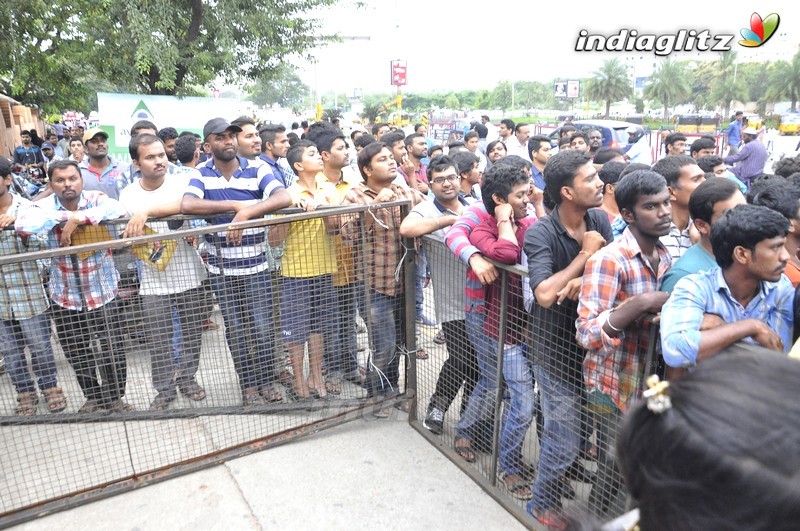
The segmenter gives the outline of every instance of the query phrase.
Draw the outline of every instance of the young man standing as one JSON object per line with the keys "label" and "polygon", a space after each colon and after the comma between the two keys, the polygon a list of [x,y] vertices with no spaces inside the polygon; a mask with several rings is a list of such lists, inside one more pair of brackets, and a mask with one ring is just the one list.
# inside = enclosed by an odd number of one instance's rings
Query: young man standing
{"label": "young man standing", "polygon": [[285,158],[288,152],[290,145],[284,125],[268,124],[260,129],[261,145],[261,153],[260,158],[269,165],[273,174],[281,183],[284,187],[288,187],[294,178],[294,174],[285,171],[278,162],[281,157]]}
{"label": "young man standing", "polygon": [[71,138],[69,142],[69,147],[70,155],[68,160],[76,162],[80,165],[84,160],[85,154],[85,150],[82,139],[78,138]]}
{"label": "young man standing", "polygon": [[763,143],[757,139],[758,132],[752,127],[748,127],[741,132],[744,145],[739,152],[723,159],[726,164],[736,164],[730,171],[747,186],[750,186],[752,177],[764,172],[764,167],[768,158],[768,154]]}
{"label": "young man standing", "polygon": [[88,191],[101,191],[111,198],[117,200],[120,192],[129,183],[121,177],[129,165],[120,162],[108,154],[108,134],[100,128],[91,128],[83,136],[83,141],[88,159],[80,166],[83,180],[83,188]]}
{"label": "young man standing", "polygon": [[597,514],[604,514],[620,486],[620,477],[615,465],[615,443],[620,420],[640,386],[643,367],[642,355],[648,350],[650,324],[642,321],[645,315],[659,313],[669,294],[659,290],[661,281],[671,265],[671,255],[659,239],[670,231],[671,221],[670,192],[663,177],[653,171],[639,170],[624,176],[617,184],[615,195],[622,216],[628,224],[622,236],[600,251],[587,262],[578,303],[577,342],[588,351],[582,367],[589,407],[596,415],[598,458],[597,479],[590,496],[589,505]]}
{"label": "young man standing", "polygon": [[586,152],[566,150],[551,157],[544,171],[548,194],[555,206],[551,214],[539,220],[525,235],[524,248],[528,261],[530,285],[536,300],[532,307],[532,328],[534,332],[530,347],[535,379],[539,387],[544,422],[538,471],[533,487],[533,499],[528,510],[542,523],[557,523],[560,519],[562,479],[578,457],[581,441],[581,414],[583,390],[581,368],[585,353],[576,342],[574,324],[577,314],[577,300],[585,265],[590,257],[613,239],[607,215],[598,208],[603,200],[603,185]]}
{"label": "young man standing", "polygon": [[[209,251],[208,260],[212,290],[216,293],[225,323],[225,333],[239,381],[245,406],[258,405],[261,395],[269,402],[283,399],[273,386],[277,376],[272,351],[273,335],[270,288],[269,265],[265,250],[266,236],[263,228],[233,229],[205,236]],[[290,196],[264,163],[254,164],[236,155],[237,147],[236,134],[242,130],[220,118],[214,118],[204,125],[205,148],[211,153],[211,159],[199,168],[200,177],[192,178],[182,201],[182,213],[208,215],[213,224],[225,224],[256,219],[291,204]],[[254,348],[250,350],[245,331],[248,331]],[[221,215],[232,211],[236,213],[233,218]]]}
{"label": "young man standing", "polygon": [[422,159],[427,158],[427,143],[422,135],[418,134],[413,134],[406,137],[403,141],[406,152],[404,157],[398,164],[398,173],[402,175],[408,185],[410,185],[410,180],[409,175],[413,174],[418,185],[417,189],[425,195],[429,189],[429,183],[426,166],[422,164]]}
{"label": "young man standing", "polygon": [[18,164],[31,169],[36,168],[43,170],[45,169],[45,161],[41,149],[37,146],[33,145],[30,131],[24,129],[20,134],[22,145],[14,149],[14,164]]}
{"label": "young man standing", "polygon": [[666,136],[664,140],[665,156],[678,155],[683,156],[687,154],[685,152],[687,137],[681,133],[671,133]]}
{"label": "young man standing", "polygon": [[546,185],[543,173],[545,167],[551,156],[551,151],[552,147],[548,136],[540,135],[534,135],[528,142],[528,149],[529,159],[532,163],[531,171],[534,186],[539,190],[544,191]]}
{"label": "young man standing", "polygon": [[524,123],[517,123],[514,129],[514,136],[504,141],[509,155],[517,155],[529,161],[528,142],[530,135],[530,128],[528,124]]}
{"label": "young man standing", "polygon": [[[334,244],[330,235],[336,228],[336,218],[326,217],[292,222],[270,227],[268,241],[273,248],[285,243],[282,263],[281,310],[283,339],[291,359],[294,377],[292,387],[294,396],[300,399],[327,397],[327,390],[322,372],[325,343],[335,339],[336,320],[330,316],[336,311],[332,277],[337,268]],[[288,150],[287,158],[298,179],[288,188],[293,204],[309,212],[314,211],[319,206],[337,204],[338,198],[335,188],[322,173],[323,163],[315,144],[304,139]],[[307,344],[309,375],[307,380],[303,374],[304,354]]]}
{"label": "young man standing", "polygon": [[661,323],[662,353],[667,364],[674,367],[688,367],[714,355],[726,347],[741,340],[773,350],[786,353],[791,348],[792,334],[794,289],[783,273],[790,255],[785,248],[785,240],[789,230],[789,222],[780,214],[765,207],[749,205],[740,205],[725,213],[714,226],[711,243],[719,267],[688,276],[678,282],[672,295],[663,308]]}
{"label": "young man standing", "polygon": [[734,182],[728,179],[721,179],[716,178],[707,180],[698,186],[691,196],[689,203],[689,210],[693,223],[700,235],[700,240],[686,251],[672,266],[663,279],[661,285],[661,290],[671,293],[679,280],[688,275],[715,268],[717,264],[711,247],[712,226],[726,211],[746,202],[744,197]]}
{"label": "young man standing", "polygon": [[652,166],[652,170],[665,178],[670,194],[672,210],[671,218],[672,224],[669,231],[661,240],[671,254],[673,262],[677,261],[692,244],[692,225],[689,210],[689,200],[694,191],[705,179],[705,172],[697,165],[695,160],[685,155],[669,155]]}
{"label": "young man standing", "polygon": [[737,154],[739,145],[741,141],[741,134],[744,116],[742,111],[736,111],[734,119],[727,128],[726,133],[727,141],[729,148],[729,155]]}
{"label": "young man standing", "polygon": [[[162,269],[149,260],[140,260],[140,294],[142,298],[143,316],[148,333],[146,339],[151,358],[152,382],[157,394],[150,406],[150,410],[165,410],[177,396],[178,391],[195,402],[206,398],[206,391],[195,381],[201,355],[203,323],[211,312],[211,302],[201,284],[208,276],[198,253],[181,238],[160,242],[165,250],[174,245],[168,261]],[[140,134],[133,138],[129,146],[132,163],[140,177],[120,193],[120,201],[131,214],[124,237],[143,236],[145,225],[153,231],[165,234],[172,232],[167,222],[151,221],[147,219],[180,214],[183,195],[189,184],[190,177],[184,173],[167,177],[168,159],[165,148],[159,137],[148,134]],[[180,331],[179,348],[173,349],[172,342],[176,324]],[[178,314],[173,319],[173,308]],[[159,250],[153,247],[154,254]]]}
{"label": "young man standing", "polygon": [[482,173],[478,168],[479,160],[476,155],[467,151],[463,151],[455,154],[451,157],[455,165],[460,178],[459,189],[459,197],[468,197],[475,200],[480,198],[478,193],[482,177]]}
{"label": "young man standing", "polygon": [[515,123],[510,119],[507,118],[500,121],[500,126],[499,124],[498,131],[499,139],[507,146],[508,142],[511,138],[514,133],[515,129]]}
{"label": "young man standing", "polygon": [[[78,413],[90,413],[108,409],[114,412],[130,412],[134,407],[123,401],[127,377],[127,366],[119,322],[119,304],[116,299],[119,277],[110,249],[93,252],[83,257],[77,254],[67,255],[51,259],[48,289],[53,302],[52,315],[57,327],[58,337],[67,358],[75,373],[86,400]],[[101,222],[125,216],[127,212],[121,204],[98,191],[84,191],[80,168],[74,161],[55,161],[47,171],[53,194],[41,200],[19,214],[15,224],[17,232],[24,236],[35,234],[47,234],[50,247],[69,247],[79,226],[90,224],[96,226]],[[98,353],[92,344],[95,333],[100,337],[102,348]]]}
{"label": "young man standing", "polygon": [[[398,231],[401,220],[399,207],[372,210],[369,214],[342,216],[341,232],[343,239],[353,245],[355,264],[366,259],[366,269],[358,268],[358,279],[368,284],[370,301],[368,313],[365,299],[359,300],[359,310],[367,319],[372,343],[373,357],[367,377],[368,393],[370,397],[386,396],[396,387],[399,377],[399,358],[396,354],[397,345],[403,342],[401,311],[403,284],[402,275],[398,281],[395,275],[404,254]],[[397,176],[395,159],[389,148],[380,141],[366,146],[358,155],[358,164],[365,182],[349,191],[342,204],[368,205],[408,198],[414,207],[425,199],[417,190],[398,186],[393,183]],[[378,412],[378,416],[387,417],[390,411],[385,408]],[[362,223],[367,246],[362,248]]]}
{"label": "young man standing", "polygon": [[[66,409],[66,399],[57,382],[56,364],[50,339],[49,302],[42,285],[42,280],[36,260],[1,266],[0,271],[0,340],[3,344],[3,355],[8,372],[17,394],[16,415],[28,416],[34,414],[39,400],[34,381],[31,377],[25,352],[26,346],[30,354],[30,363],[50,412],[58,412]],[[12,184],[11,165],[5,157],[0,157],[0,255],[13,255],[38,250],[38,239],[24,238],[12,230],[2,230],[13,225],[20,213],[30,206],[31,202],[9,192]]]}
{"label": "young man standing", "polygon": [[[460,411],[464,411],[477,379],[477,365],[475,352],[467,337],[464,312],[465,304],[464,292],[465,266],[451,253],[429,238],[423,238],[422,243],[431,269],[437,321],[441,323],[449,358],[444,362],[428,407],[424,423],[425,427],[437,435],[442,434],[445,415],[463,384],[464,389]],[[436,156],[427,169],[435,200],[419,203],[403,221],[400,227],[401,236],[418,238],[428,234],[442,239],[447,228],[453,224],[474,199],[460,194],[458,184],[460,178],[454,161],[446,156]]]}

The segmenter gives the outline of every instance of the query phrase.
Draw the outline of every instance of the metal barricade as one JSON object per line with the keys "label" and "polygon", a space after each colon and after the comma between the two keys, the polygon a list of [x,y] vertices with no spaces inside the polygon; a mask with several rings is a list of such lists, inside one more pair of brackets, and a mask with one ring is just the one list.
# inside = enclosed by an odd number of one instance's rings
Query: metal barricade
{"label": "metal barricade", "polygon": [[[592,402],[586,393],[581,368],[586,352],[563,338],[571,334],[574,339],[577,302],[568,301],[547,309],[537,305],[528,287],[528,271],[520,266],[507,266],[495,263],[500,277],[489,289],[496,290],[484,307],[464,293],[466,268],[437,237],[422,237],[431,283],[423,289],[422,314],[438,322],[439,327],[422,327],[418,338],[429,359],[416,361],[416,419],[410,419],[413,427],[527,527],[539,526],[525,508],[533,491],[563,507],[566,513],[592,513],[600,520],[608,520],[626,511],[627,498],[620,474],[614,463],[614,446],[621,416],[610,404]],[[641,395],[645,376],[658,368],[658,326],[647,320],[641,323],[636,360],[632,401]],[[566,389],[564,396],[543,398],[541,390],[545,384],[550,389]],[[565,470],[563,456],[573,455]],[[463,311],[459,314],[451,301],[457,301]],[[469,440],[469,451],[457,447]],[[560,475],[549,477],[553,470],[561,470]],[[544,421],[554,423],[545,431]],[[570,418],[572,423],[555,425]],[[550,413],[543,416],[543,405]],[[551,438],[544,444],[543,434]],[[537,375],[549,380],[537,381]]]}
{"label": "metal barricade", "polygon": [[[384,215],[400,219],[407,209],[407,201],[366,206],[333,207],[307,213],[292,209],[261,219],[228,225],[197,226],[187,215],[147,222],[154,228],[146,236],[118,239],[126,220],[112,221],[75,233],[72,246],[0,256],[0,274],[27,273],[30,284],[15,285],[16,313],[2,328],[7,375],[0,376],[0,528],[212,465],[402,404],[416,384],[405,354],[414,349],[412,300],[404,296],[413,281],[413,255],[395,228],[386,232],[397,266],[396,286],[377,285],[371,227]],[[240,250],[227,246],[221,238],[230,229],[244,229]],[[264,266],[259,256],[283,245],[283,257]]]}

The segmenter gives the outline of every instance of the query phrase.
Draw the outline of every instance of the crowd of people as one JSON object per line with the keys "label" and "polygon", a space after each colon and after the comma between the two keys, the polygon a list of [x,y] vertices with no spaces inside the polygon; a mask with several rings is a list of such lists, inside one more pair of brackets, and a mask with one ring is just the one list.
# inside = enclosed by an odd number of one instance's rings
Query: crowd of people
{"label": "crowd of people", "polygon": [[[501,422],[498,465],[504,487],[544,525],[562,526],[561,497],[569,495],[569,479],[593,482],[589,507],[602,515],[620,487],[615,445],[621,417],[640,395],[643,358],[657,316],[667,377],[676,379],[740,340],[786,355],[793,345],[796,289],[800,281],[800,162],[786,158],[771,175],[742,163],[756,137],[743,129],[744,149],[721,159],[713,139],[699,138],[687,148],[683,134],[665,137],[665,154],[654,164],[635,163],[626,151],[604,146],[599,131],[562,127],[555,147],[547,136],[529,134],[529,125],[501,120],[498,140],[488,143],[480,126],[446,145],[434,145],[422,123],[410,135],[385,123],[346,136],[334,123],[316,122],[297,135],[281,126],[243,118],[208,120],[201,136],[140,120],[131,129],[129,166],[108,155],[108,134],[101,129],[74,130],[34,150],[29,131],[14,155],[16,163],[47,170],[48,187],[31,202],[11,192],[11,162],[0,157],[0,237],[2,255],[80,244],[103,222],[130,217],[120,230],[125,237],[172,232],[182,223],[158,219],[187,213],[216,226],[256,220],[292,205],[310,213],[323,206],[369,205],[407,199],[412,211],[403,219],[398,206],[316,217],[266,227],[233,228],[204,234],[203,258],[192,239],[165,239],[135,254],[154,391],[150,410],[166,410],[180,393],[197,402],[208,396],[198,377],[205,324],[217,302],[244,406],[340,394],[343,379],[365,386],[369,397],[382,398],[397,392],[407,326],[441,326],[439,341],[448,351],[423,423],[433,434],[443,433],[445,415],[463,386],[463,397],[453,446],[462,459],[474,463],[479,429],[492,414],[499,350],[508,397]],[[54,320],[59,342],[85,398],[79,413],[132,411],[133,405],[124,400],[127,372],[118,294],[120,258],[107,249],[52,257],[44,276],[35,260],[2,266],[0,302],[3,357],[17,394],[16,415],[35,415],[41,391],[49,412],[61,412],[68,406],[57,376],[49,322]],[[417,258],[417,323],[404,322],[402,264],[406,253],[401,238],[423,238]],[[539,401],[542,418],[537,430],[542,448],[532,476],[521,451]],[[359,367],[355,334],[358,313],[369,328],[370,355],[367,367]],[[526,266],[526,278],[512,275],[505,293],[495,263]],[[424,312],[425,286],[432,281],[436,320]],[[279,367],[284,347],[293,371],[287,380]],[[596,475],[578,464],[579,457],[597,459]]]}

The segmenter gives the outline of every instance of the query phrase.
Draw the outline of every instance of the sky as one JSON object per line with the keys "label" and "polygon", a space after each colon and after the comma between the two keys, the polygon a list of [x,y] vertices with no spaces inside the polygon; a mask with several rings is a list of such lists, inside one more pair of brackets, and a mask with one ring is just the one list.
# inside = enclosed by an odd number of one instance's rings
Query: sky
{"label": "sky", "polygon": [[[676,33],[681,29],[735,35],[730,47],[739,53],[739,61],[790,59],[800,44],[800,3],[776,0],[761,2],[737,0],[694,2],[534,2],[530,0],[480,2],[472,0],[363,0],[364,7],[357,9],[355,0],[340,0],[335,8],[322,11],[323,31],[360,39],[332,44],[313,52],[318,61],[313,65],[296,60],[299,75],[311,88],[323,93],[333,90],[351,95],[359,88],[365,93],[394,91],[390,81],[390,60],[399,59],[407,61],[408,83],[403,92],[425,92],[437,90],[491,89],[501,80],[548,80],[588,77],[608,58],[618,57],[638,76],[647,76],[662,59],[650,52],[575,52],[579,31],[610,36],[626,29],[659,35]],[[772,38],[761,47],[748,49],[738,45],[740,28],[748,28],[751,15],[755,10],[765,19],[771,12],[780,15],[780,23]],[[717,59],[720,53],[708,51],[671,55],[679,59]]]}

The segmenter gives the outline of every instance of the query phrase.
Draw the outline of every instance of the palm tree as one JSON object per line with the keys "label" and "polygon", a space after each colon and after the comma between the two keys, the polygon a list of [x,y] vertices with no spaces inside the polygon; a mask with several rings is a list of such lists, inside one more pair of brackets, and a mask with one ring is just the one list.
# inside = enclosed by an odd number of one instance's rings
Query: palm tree
{"label": "palm tree", "polygon": [[791,103],[791,111],[796,113],[798,99],[800,99],[800,49],[791,60],[791,62],[782,61],[778,61],[772,64],[770,68],[770,82],[766,97],[768,101],[774,102],[786,99],[790,99]]}
{"label": "palm tree", "polygon": [[621,100],[629,96],[631,92],[631,86],[626,67],[617,59],[615,58],[610,60],[606,60],[600,68],[592,74],[594,77],[589,80],[588,87],[588,91],[591,97],[596,100],[605,101],[605,119],[609,117],[611,103],[617,101]]}
{"label": "palm tree", "polygon": [[644,89],[644,96],[648,99],[657,99],[664,103],[664,120],[668,120],[669,116],[669,106],[687,101],[691,95],[691,86],[687,69],[685,63],[672,61],[666,58],[659,66],[655,73],[651,77],[651,84]]}
{"label": "palm tree", "polygon": [[379,103],[366,103],[363,108],[362,117],[369,123],[373,124],[382,113],[383,111],[383,106]]}

